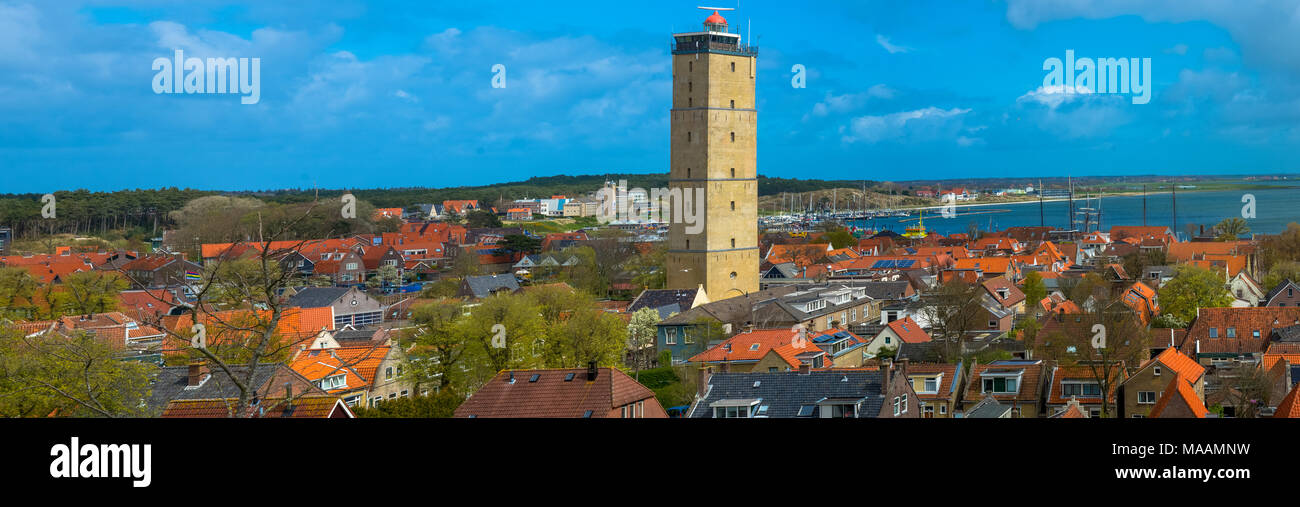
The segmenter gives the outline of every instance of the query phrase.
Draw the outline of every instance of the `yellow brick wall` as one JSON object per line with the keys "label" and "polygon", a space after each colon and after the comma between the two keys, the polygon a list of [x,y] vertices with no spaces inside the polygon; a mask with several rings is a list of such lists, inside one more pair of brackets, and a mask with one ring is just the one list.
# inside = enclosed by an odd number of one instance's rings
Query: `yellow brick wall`
{"label": "yellow brick wall", "polygon": [[755,110],[754,57],[711,53],[673,55],[673,103],[670,138],[670,188],[679,188],[693,196],[696,188],[705,188],[704,229],[696,234],[686,234],[687,225],[675,217],[670,227],[667,282],[670,288],[695,288],[702,283],[710,299],[717,300],[742,295],[741,291],[753,292],[759,289],[757,230],[756,138],[757,114]]}

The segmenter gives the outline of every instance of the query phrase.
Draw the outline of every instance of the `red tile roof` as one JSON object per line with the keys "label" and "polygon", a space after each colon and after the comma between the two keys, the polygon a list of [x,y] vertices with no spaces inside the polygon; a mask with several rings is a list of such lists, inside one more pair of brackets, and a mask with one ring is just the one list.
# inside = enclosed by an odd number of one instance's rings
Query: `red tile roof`
{"label": "red tile roof", "polygon": [[1300,418],[1300,400],[1297,393],[1300,392],[1300,384],[1296,384],[1282,400],[1277,407],[1273,417],[1276,418]]}
{"label": "red tile roof", "polygon": [[909,316],[902,319],[895,320],[887,324],[887,327],[893,331],[905,343],[923,343],[931,341],[931,337],[914,321]]}
{"label": "red tile roof", "polygon": [[[1261,353],[1265,351],[1269,343],[1269,338],[1274,328],[1300,324],[1300,308],[1292,307],[1253,307],[1235,308],[1224,307],[1220,308],[1201,308],[1178,349],[1185,354],[1195,357],[1198,339],[1201,354],[1240,354]],[[1227,337],[1227,328],[1233,328],[1236,336],[1231,338]],[[1216,329],[1217,337],[1211,338],[1208,331],[1212,328]],[[1254,336],[1257,330],[1259,336]]]}
{"label": "red tile roof", "polygon": [[[757,361],[767,354],[768,350],[791,343],[795,335],[789,328],[777,328],[775,329],[758,329],[748,332],[742,332],[735,335],[719,344],[689,358],[688,362],[720,362],[725,360],[730,361]],[[807,338],[811,346],[811,333]]]}
{"label": "red tile roof", "polygon": [[[641,401],[648,405],[658,405],[653,392],[616,368],[598,368],[595,381],[588,381],[586,368],[565,369],[509,370],[501,372],[476,392],[455,410],[455,417],[553,418],[618,417],[614,412],[618,407]],[[661,406],[656,410],[646,410],[649,414],[662,413]]]}
{"label": "red tile roof", "polygon": [[[350,410],[337,397],[311,396],[304,396],[295,399],[288,403],[280,403],[281,400],[269,399],[263,403],[272,409],[258,413],[252,417],[265,418],[307,418],[354,417]],[[212,399],[203,399],[199,400],[174,400],[168,403],[160,417],[165,418],[224,418],[231,417],[231,407],[235,400]],[[242,417],[242,414],[234,414],[235,417]]]}

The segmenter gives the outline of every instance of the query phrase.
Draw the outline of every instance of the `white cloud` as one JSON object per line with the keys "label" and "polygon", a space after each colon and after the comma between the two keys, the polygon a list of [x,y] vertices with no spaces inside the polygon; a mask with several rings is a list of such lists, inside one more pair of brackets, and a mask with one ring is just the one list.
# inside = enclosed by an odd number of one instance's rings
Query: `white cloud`
{"label": "white cloud", "polygon": [[[891,99],[896,95],[896,91],[883,84],[877,84],[862,92],[837,95],[827,92],[824,99],[813,106],[811,115],[819,117],[853,111],[860,108],[872,99]],[[805,116],[805,122],[809,116]]]}
{"label": "white cloud", "polygon": [[876,43],[879,45],[891,54],[904,53],[911,52],[913,48],[905,46],[892,44],[889,38],[881,34],[876,34]]}
{"label": "white cloud", "polygon": [[846,143],[864,142],[870,144],[885,141],[918,142],[957,138],[962,128],[961,118],[972,110],[959,108],[943,109],[932,107],[883,115],[871,115],[854,118],[842,139]]}

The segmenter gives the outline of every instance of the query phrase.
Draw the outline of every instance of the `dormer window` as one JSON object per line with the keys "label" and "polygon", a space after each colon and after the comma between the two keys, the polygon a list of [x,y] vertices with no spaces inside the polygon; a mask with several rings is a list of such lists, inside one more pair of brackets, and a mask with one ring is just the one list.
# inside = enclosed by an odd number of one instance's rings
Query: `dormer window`
{"label": "dormer window", "polygon": [[1019,376],[983,376],[981,393],[1008,394],[1014,394],[1018,392]]}
{"label": "dormer window", "polygon": [[346,379],[346,374],[339,374],[337,375],[328,376],[321,380],[318,385],[323,389],[328,390],[342,388],[347,388]]}

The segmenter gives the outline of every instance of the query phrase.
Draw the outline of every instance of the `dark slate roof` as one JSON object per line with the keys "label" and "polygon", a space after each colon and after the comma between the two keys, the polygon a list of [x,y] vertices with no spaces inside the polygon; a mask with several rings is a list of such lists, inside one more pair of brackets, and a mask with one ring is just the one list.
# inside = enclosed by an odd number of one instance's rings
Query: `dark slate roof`
{"label": "dark slate roof", "polygon": [[[151,393],[147,403],[151,413],[160,413],[172,400],[219,399],[237,398],[239,394],[238,388],[226,373],[218,369],[211,371],[211,376],[204,382],[192,389],[187,388],[189,371],[189,366],[161,367],[153,380]],[[280,363],[258,364],[253,383],[258,391],[262,391],[266,384],[278,373],[296,374]],[[230,367],[236,377],[242,379],[247,373],[247,365],[235,365]],[[281,372],[281,367],[288,371]]]}
{"label": "dark slate roof", "polygon": [[513,292],[521,289],[516,279],[513,274],[498,274],[496,275],[469,276],[464,279],[474,297],[482,299],[491,296],[494,291],[505,289]]}
{"label": "dark slate roof", "polygon": [[745,373],[715,373],[710,377],[708,394],[692,409],[691,418],[711,418],[713,414],[710,404],[719,400],[761,398],[759,405],[768,405],[766,416],[772,418],[795,418],[803,405],[813,405],[826,398],[862,400],[858,412],[866,417],[877,417],[884,403],[882,391],[881,371],[835,371],[831,370],[801,374],[797,372]]}
{"label": "dark slate roof", "polygon": [[[629,306],[627,312],[633,313],[643,308],[650,308],[658,310],[665,307],[674,306],[678,309],[674,310],[679,312],[683,309],[689,309],[697,295],[698,289],[647,289],[635,298]],[[661,318],[667,317],[663,310],[660,310]]]}
{"label": "dark slate roof", "polygon": [[332,306],[334,302],[352,289],[345,287],[308,287],[301,289],[289,299],[288,305],[305,308],[314,308]]}
{"label": "dark slate roof", "polygon": [[897,360],[906,359],[913,362],[918,362],[933,363],[942,362],[940,356],[942,351],[940,347],[941,343],[937,341],[915,343],[903,342],[900,347],[896,355]]}
{"label": "dark slate roof", "polygon": [[367,327],[360,329],[346,329],[335,332],[333,336],[334,340],[338,341],[341,345],[352,344],[359,342],[368,342],[374,340],[380,328],[376,327]]}
{"label": "dark slate roof", "polygon": [[895,299],[902,299],[904,293],[911,284],[907,281],[870,281],[847,284],[851,286],[865,289],[867,295],[874,299],[888,300]]}
{"label": "dark slate roof", "polygon": [[1293,325],[1289,326],[1283,327],[1273,329],[1274,337],[1274,341],[1287,342],[1300,342],[1300,325]]}
{"label": "dark slate roof", "polygon": [[1003,416],[1013,408],[1011,404],[1003,404],[999,402],[991,395],[989,395],[974,406],[964,414],[964,418],[999,418]]}
{"label": "dark slate roof", "polygon": [[1269,291],[1263,301],[1270,301],[1281,292],[1281,291],[1289,286],[1291,287],[1300,288],[1296,283],[1289,279],[1285,279],[1285,280]]}

